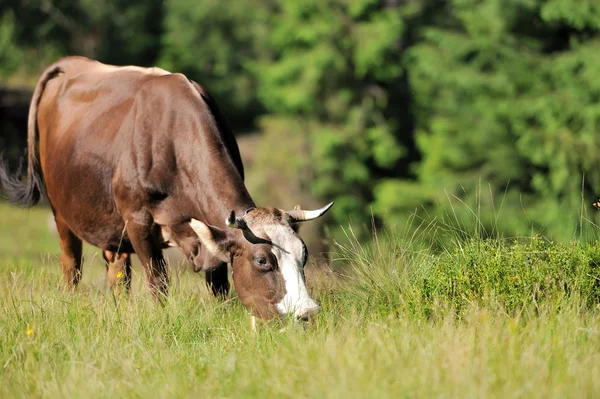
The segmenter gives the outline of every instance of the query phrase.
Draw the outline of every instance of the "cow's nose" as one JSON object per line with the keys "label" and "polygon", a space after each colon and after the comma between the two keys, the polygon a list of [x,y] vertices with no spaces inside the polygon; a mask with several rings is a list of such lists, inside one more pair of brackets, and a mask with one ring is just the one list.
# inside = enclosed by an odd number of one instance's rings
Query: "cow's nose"
{"label": "cow's nose", "polygon": [[308,308],[302,309],[302,310],[298,312],[298,319],[305,321],[307,321],[313,317],[317,314],[319,310],[319,306],[315,306],[315,307]]}

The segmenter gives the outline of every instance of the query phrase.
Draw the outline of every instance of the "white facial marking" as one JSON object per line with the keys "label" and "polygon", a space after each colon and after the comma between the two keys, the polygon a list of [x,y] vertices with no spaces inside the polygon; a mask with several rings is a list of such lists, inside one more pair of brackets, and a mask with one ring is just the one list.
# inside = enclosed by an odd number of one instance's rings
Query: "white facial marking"
{"label": "white facial marking", "polygon": [[272,251],[278,261],[279,268],[285,282],[286,293],[282,300],[277,304],[278,310],[283,314],[293,313],[297,317],[301,316],[304,312],[313,311],[318,308],[317,303],[310,297],[301,274],[304,258],[304,246],[301,240],[297,235],[290,227],[278,224],[265,226],[265,231],[269,236],[274,245]]}

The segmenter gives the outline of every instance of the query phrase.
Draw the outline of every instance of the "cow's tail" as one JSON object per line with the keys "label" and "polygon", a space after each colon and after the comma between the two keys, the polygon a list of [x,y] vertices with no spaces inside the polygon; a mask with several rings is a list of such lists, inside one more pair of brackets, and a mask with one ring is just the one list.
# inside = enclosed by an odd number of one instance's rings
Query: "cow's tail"
{"label": "cow's tail", "polygon": [[24,207],[32,207],[38,203],[44,190],[44,184],[42,172],[36,149],[38,136],[37,119],[38,107],[47,82],[62,72],[61,66],[54,64],[44,71],[37,84],[30,105],[28,119],[27,172],[27,179],[23,181],[22,174],[22,168],[23,160],[15,174],[11,176],[8,169],[8,165],[0,154],[0,187],[4,193],[4,195],[11,203]]}

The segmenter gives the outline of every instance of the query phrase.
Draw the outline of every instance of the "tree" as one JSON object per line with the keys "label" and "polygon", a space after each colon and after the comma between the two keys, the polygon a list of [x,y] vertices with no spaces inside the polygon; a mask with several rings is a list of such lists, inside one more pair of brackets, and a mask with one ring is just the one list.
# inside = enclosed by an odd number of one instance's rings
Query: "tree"
{"label": "tree", "polygon": [[[321,199],[335,198],[337,204],[332,210],[337,222],[348,224],[348,215],[358,223],[369,219],[374,183],[383,176],[407,176],[407,165],[414,155],[410,130],[410,115],[401,106],[406,105],[408,89],[400,57],[405,26],[402,16],[410,7],[386,7],[386,2],[366,0],[348,2],[340,0],[280,2],[271,23],[271,35],[270,46],[277,57],[253,64],[253,68],[259,79],[259,97],[272,115],[264,119],[265,126],[281,126],[276,120],[282,120],[296,132],[304,135],[296,151],[302,163],[297,170],[305,186]],[[292,140],[280,139],[285,145]]]}
{"label": "tree", "polygon": [[262,112],[262,108],[256,97],[256,77],[249,69],[250,62],[270,56],[267,40],[269,33],[267,22],[270,15],[270,1],[249,0],[236,0],[226,3],[214,0],[200,2],[189,0],[173,0],[167,3],[161,65],[167,68],[183,72],[207,88],[216,99],[236,130],[247,129],[253,125],[255,117]]}
{"label": "tree", "polygon": [[487,215],[487,229],[508,234],[526,234],[533,229],[561,239],[572,238],[581,220],[582,198],[594,198],[592,189],[600,184],[600,137],[597,133],[600,123],[600,68],[600,35],[600,7],[597,3],[566,0],[540,1],[452,0],[439,10],[440,16],[436,23],[423,28],[417,44],[409,49],[405,61],[415,93],[416,140],[423,159],[415,167],[417,181],[390,179],[379,182],[375,190],[378,201],[374,204],[378,213],[389,212],[394,220],[400,220],[406,212],[422,204],[433,214],[456,212],[444,197],[459,198],[475,209],[476,203],[493,210],[492,197],[476,195],[481,186],[495,194],[497,202],[505,201],[504,218]]}
{"label": "tree", "polygon": [[88,0],[35,0],[24,2],[16,0],[5,0],[0,6],[0,11],[4,16],[0,21],[0,28],[6,41],[11,46],[8,50],[3,39],[0,50],[4,56],[0,62],[0,68],[18,55],[19,65],[10,69],[6,67],[0,71],[5,78],[16,72],[37,77],[43,68],[61,56],[70,55],[82,55],[105,62],[121,65],[131,64],[150,65],[155,64],[160,48],[160,38],[162,31],[162,0],[141,1],[115,0],[98,1]]}

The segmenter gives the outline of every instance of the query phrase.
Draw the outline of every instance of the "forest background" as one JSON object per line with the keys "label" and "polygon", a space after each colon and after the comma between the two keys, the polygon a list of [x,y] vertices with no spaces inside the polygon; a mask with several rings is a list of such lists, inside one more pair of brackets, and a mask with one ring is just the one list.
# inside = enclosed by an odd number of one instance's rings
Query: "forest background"
{"label": "forest background", "polygon": [[[342,227],[352,224],[359,235],[374,226],[390,226],[410,232],[436,221],[436,227],[470,225],[485,236],[513,237],[540,234],[561,242],[583,237],[582,226],[597,219],[590,205],[600,190],[600,3],[592,0],[320,0],[287,1],[269,0],[194,1],[190,0],[3,0],[0,4],[0,90],[32,89],[41,71],[58,57],[76,54],[119,65],[157,66],[184,73],[206,87],[216,98],[239,138],[255,137],[244,151],[253,168],[248,183],[257,202],[291,209],[297,202],[308,208],[335,200],[326,228],[328,238],[343,237]],[[5,99],[0,108],[2,123],[0,147],[14,165],[25,147],[25,124],[10,120],[10,102]],[[423,227],[421,238],[432,236]]]}

